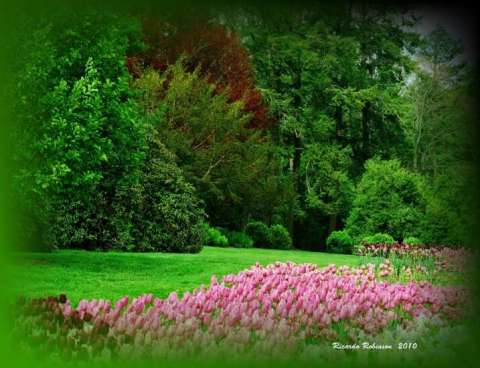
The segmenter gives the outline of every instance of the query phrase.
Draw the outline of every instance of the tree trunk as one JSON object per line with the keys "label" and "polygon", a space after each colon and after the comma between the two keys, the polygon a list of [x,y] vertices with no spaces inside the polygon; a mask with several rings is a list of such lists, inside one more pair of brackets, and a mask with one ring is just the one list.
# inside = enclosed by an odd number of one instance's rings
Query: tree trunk
{"label": "tree trunk", "polygon": [[370,156],[369,151],[370,153],[370,126],[369,128],[370,114],[371,104],[368,100],[364,106],[362,110],[362,149],[364,157],[362,159],[367,160]]}
{"label": "tree trunk", "polygon": [[336,230],[337,224],[337,216],[336,214],[332,214],[331,216],[330,214],[329,225],[327,237],[334,231]]}
{"label": "tree trunk", "polygon": [[[299,133],[295,132],[293,138],[293,148],[294,148],[292,164],[292,174],[296,193],[304,193],[301,181],[298,176],[298,170],[300,166],[301,161],[301,157],[303,149],[303,142],[301,137]],[[297,219],[296,220],[292,213],[291,230],[291,234],[294,246],[298,243],[300,235],[300,229],[301,225]],[[296,91],[300,90],[302,85],[301,70],[297,70],[295,79],[293,87]],[[296,109],[300,109],[302,102],[300,95],[298,93],[294,95],[293,104]]]}
{"label": "tree trunk", "polygon": [[[294,141],[294,150],[292,166],[292,171],[294,182],[295,192],[303,194],[305,190],[302,186],[303,183],[299,179],[298,171],[300,166],[303,147],[302,146],[302,142],[301,137],[295,136]],[[294,245],[298,244],[300,236],[300,225],[299,221],[292,216],[292,225],[291,232],[292,238]]]}

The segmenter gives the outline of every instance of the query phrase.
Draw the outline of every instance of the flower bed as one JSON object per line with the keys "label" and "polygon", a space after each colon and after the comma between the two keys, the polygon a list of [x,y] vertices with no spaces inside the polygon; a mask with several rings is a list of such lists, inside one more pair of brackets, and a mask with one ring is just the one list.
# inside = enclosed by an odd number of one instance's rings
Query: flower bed
{"label": "flower bed", "polygon": [[397,257],[401,258],[406,257],[419,260],[431,258],[436,260],[439,266],[447,267],[448,268],[452,267],[456,269],[462,269],[467,261],[472,256],[471,251],[465,248],[453,248],[445,246],[427,245],[410,245],[399,243],[392,244],[364,244],[357,251],[359,255],[366,256]]}
{"label": "flower bed", "polygon": [[278,263],[265,267],[256,265],[235,275],[226,275],[220,283],[213,275],[209,287],[203,287],[179,297],[174,291],[165,299],[159,299],[150,294],[137,297],[130,302],[127,296],[114,303],[104,300],[82,300],[75,309],[65,297],[20,301],[15,327],[16,333],[25,346],[38,345],[62,357],[129,357],[135,355],[162,357],[176,351],[188,354],[203,352],[234,351],[238,353],[272,354],[276,351],[291,354],[301,354],[307,346],[336,341],[347,343],[355,342],[361,336],[374,336],[388,329],[401,328],[407,330],[413,328],[418,318],[452,321],[458,320],[463,316],[468,298],[464,287],[439,287],[426,282],[411,282],[407,284],[381,282],[377,277],[373,264],[356,268],[329,266],[321,269],[309,264]]}

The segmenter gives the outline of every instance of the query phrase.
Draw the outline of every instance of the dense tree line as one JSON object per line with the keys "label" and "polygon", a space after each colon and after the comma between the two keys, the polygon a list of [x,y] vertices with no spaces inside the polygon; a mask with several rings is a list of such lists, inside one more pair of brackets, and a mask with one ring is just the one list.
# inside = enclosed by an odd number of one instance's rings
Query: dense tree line
{"label": "dense tree line", "polygon": [[439,27],[426,37],[413,31],[417,20],[411,11],[383,6],[355,7],[345,3],[330,13],[316,7],[288,9],[265,14],[259,9],[237,9],[189,21],[184,18],[137,16],[88,11],[75,15],[60,13],[37,23],[25,23],[30,35],[18,40],[20,56],[16,70],[15,141],[17,145],[15,187],[23,220],[21,231],[27,243],[62,248],[185,251],[198,252],[204,244],[277,247],[296,248],[324,250],[329,236],[342,231],[354,242],[380,232],[399,240],[413,236],[426,243],[468,244],[472,225],[475,181],[473,141],[473,72],[459,61],[462,46]]}

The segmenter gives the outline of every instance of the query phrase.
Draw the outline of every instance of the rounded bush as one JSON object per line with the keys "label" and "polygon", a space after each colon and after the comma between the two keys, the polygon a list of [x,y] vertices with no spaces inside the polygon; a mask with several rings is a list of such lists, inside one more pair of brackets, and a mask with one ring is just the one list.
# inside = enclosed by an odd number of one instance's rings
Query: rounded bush
{"label": "rounded bush", "polygon": [[343,230],[344,231],[334,231],[328,236],[326,246],[327,244],[327,252],[346,254],[351,254],[353,250],[354,244],[354,239],[350,236],[348,232]]}
{"label": "rounded bush", "polygon": [[414,246],[422,245],[423,243],[419,238],[411,236],[410,236],[403,239],[403,244],[407,245]]}
{"label": "rounded bush", "polygon": [[270,230],[268,226],[264,223],[259,221],[252,221],[247,224],[245,229],[245,233],[253,240],[253,246],[261,248],[270,248],[271,243],[270,240]]}
{"label": "rounded bush", "polygon": [[415,235],[421,231],[426,213],[426,206],[425,181],[421,175],[411,172],[402,166],[401,162],[397,160],[382,160],[378,158],[372,158],[365,163],[365,171],[356,187],[350,211],[346,220],[345,229],[356,239],[361,239],[363,235],[371,235],[384,232],[388,229],[388,233],[396,239],[402,239],[408,235]]}
{"label": "rounded bush", "polygon": [[218,229],[213,227],[208,227],[207,231],[206,232],[206,245],[210,246],[219,247],[227,247],[229,244],[228,238]]}
{"label": "rounded bush", "polygon": [[254,243],[251,237],[246,234],[242,232],[232,231],[231,231],[226,234],[228,238],[229,245],[232,247],[239,248],[252,248]]}
{"label": "rounded bush", "polygon": [[292,248],[292,240],[288,231],[282,224],[271,225],[270,230],[269,238],[270,242],[270,248],[279,249],[288,249]]}
{"label": "rounded bush", "polygon": [[383,233],[377,233],[374,235],[362,237],[362,243],[369,244],[384,244],[391,245],[395,243],[394,239],[391,235]]}
{"label": "rounded bush", "polygon": [[[204,223],[205,214],[203,208],[203,204],[197,196],[197,191],[185,178],[182,171],[175,162],[175,157],[162,143],[156,132],[150,131],[146,138],[148,145],[147,155],[140,176],[138,185],[117,188],[118,204],[117,210],[120,221],[114,222],[117,227],[122,240],[121,244],[135,244],[135,251],[152,251],[198,253],[206,242],[208,226]],[[125,226],[125,221],[130,226]]]}

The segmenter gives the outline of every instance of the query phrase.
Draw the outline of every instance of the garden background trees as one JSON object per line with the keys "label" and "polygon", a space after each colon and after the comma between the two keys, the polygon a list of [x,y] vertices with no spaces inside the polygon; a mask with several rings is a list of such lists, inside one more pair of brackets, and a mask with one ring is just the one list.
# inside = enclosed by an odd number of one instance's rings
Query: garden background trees
{"label": "garden background trees", "polygon": [[413,235],[429,243],[467,244],[473,221],[474,188],[476,184],[474,146],[474,74],[459,61],[461,45],[440,28],[425,36],[415,32],[416,18],[410,9],[380,5],[361,6],[344,3],[327,8],[314,5],[282,7],[267,13],[260,7],[228,8],[198,16],[174,17],[167,13],[157,17],[146,14],[131,15],[84,11],[74,15],[52,14],[39,24],[29,23],[32,37],[21,38],[15,90],[16,189],[21,210],[31,220],[25,228],[33,236],[32,242],[49,246],[133,250],[199,251],[209,233],[234,235],[245,244],[263,242],[242,237],[247,228],[275,229],[288,249],[285,227],[297,248],[324,250],[329,235],[345,227],[353,241],[385,231],[398,240]]}
{"label": "garden background trees", "polygon": [[401,100],[399,92],[413,64],[404,51],[412,48],[417,40],[416,35],[404,29],[413,21],[406,16],[399,21],[397,11],[383,7],[364,9],[345,8],[333,15],[323,13],[321,9],[281,12],[266,19],[253,15],[250,22],[245,23],[245,15],[241,16],[239,28],[245,35],[245,42],[252,54],[258,83],[267,100],[272,116],[278,123],[273,132],[276,142],[283,151],[284,161],[284,174],[292,177],[300,202],[301,216],[291,214],[288,224],[298,247],[319,248],[330,232],[343,225],[351,203],[352,187],[362,172],[365,161],[377,154],[384,159],[399,156],[404,149],[405,134],[400,121]]}
{"label": "garden background trees", "polygon": [[472,213],[476,200],[472,190],[477,185],[474,162],[474,143],[476,115],[472,98],[476,94],[472,88],[475,79],[472,70],[461,58],[461,44],[455,40],[441,27],[438,27],[424,38],[418,53],[418,65],[413,82],[408,86],[406,95],[409,112],[405,120],[405,130],[411,143],[410,166],[413,171],[420,173],[426,178],[431,192],[427,213],[430,230],[424,235],[425,241],[436,242],[462,243],[467,239],[473,225]]}

